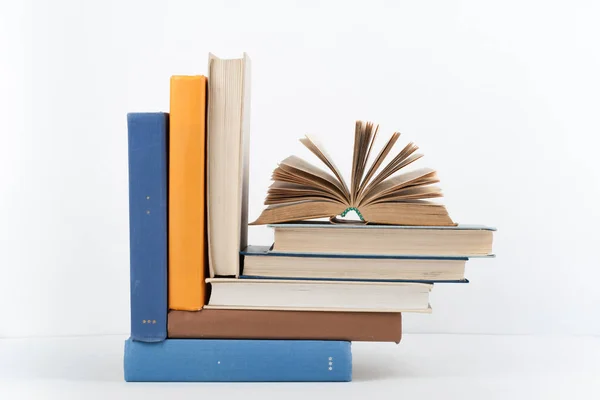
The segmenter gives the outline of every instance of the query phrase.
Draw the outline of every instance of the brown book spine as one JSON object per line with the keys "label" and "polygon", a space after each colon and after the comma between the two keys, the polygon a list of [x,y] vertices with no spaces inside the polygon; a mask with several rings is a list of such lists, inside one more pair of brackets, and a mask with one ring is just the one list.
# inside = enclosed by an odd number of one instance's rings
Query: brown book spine
{"label": "brown book spine", "polygon": [[402,335],[402,318],[401,313],[298,311],[244,310],[204,309],[200,311],[170,311],[168,315],[168,338],[238,339],[276,339],[299,340],[332,340],[399,343]]}

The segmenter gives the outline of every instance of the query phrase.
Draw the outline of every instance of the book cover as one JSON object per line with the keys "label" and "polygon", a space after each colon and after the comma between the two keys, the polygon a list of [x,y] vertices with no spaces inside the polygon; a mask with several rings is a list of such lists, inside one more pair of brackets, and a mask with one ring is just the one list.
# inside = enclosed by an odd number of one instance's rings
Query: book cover
{"label": "book cover", "polygon": [[167,334],[167,161],[168,113],[128,113],[127,117],[128,139],[130,262],[131,337],[135,340],[146,341],[160,341],[165,339]]}
{"label": "book cover", "polygon": [[180,310],[199,310],[205,305],[205,270],[206,266],[205,225],[205,136],[207,79],[203,76],[172,76],[170,85],[169,200],[169,308]]}
{"label": "book cover", "polygon": [[349,278],[333,278],[299,277],[268,276],[254,275],[247,275],[243,274],[239,276],[239,280],[264,280],[287,281],[330,282],[349,282],[362,283],[360,282],[369,283],[401,283],[428,284],[432,285],[437,284],[465,284],[471,282],[467,278],[452,280],[418,279],[379,279],[369,278],[365,279]]}
{"label": "book cover", "polygon": [[124,379],[129,382],[319,382],[351,381],[352,369],[351,342],[344,341],[290,340],[223,340],[201,339],[168,339],[159,343],[146,343],[133,341],[129,339],[125,342],[124,361]]}
{"label": "book cover", "polygon": [[346,224],[326,223],[319,221],[304,221],[300,222],[278,223],[267,224],[268,227],[275,228],[308,228],[341,229],[379,229],[424,230],[479,230],[496,231],[496,227],[478,224],[459,224],[448,226],[403,225],[373,224]]}
{"label": "book cover", "polygon": [[204,309],[196,312],[184,311],[170,311],[168,315],[168,337],[186,339],[272,339],[295,340],[323,340],[389,342],[400,343],[402,335],[402,313],[337,312],[319,311],[234,310]]}

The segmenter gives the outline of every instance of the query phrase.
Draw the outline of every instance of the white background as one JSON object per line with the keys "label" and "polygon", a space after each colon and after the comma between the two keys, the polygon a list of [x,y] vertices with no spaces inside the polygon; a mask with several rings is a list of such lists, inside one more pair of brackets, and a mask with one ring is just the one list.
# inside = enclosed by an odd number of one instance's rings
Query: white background
{"label": "white background", "polygon": [[[409,1],[314,2],[172,1],[26,1],[0,2],[0,180],[0,337],[106,334],[125,334],[129,331],[128,202],[126,112],[168,110],[168,82],[171,74],[206,74],[208,51],[222,57],[238,57],[245,50],[253,60],[252,91],[250,219],[258,217],[274,166],[289,154],[306,155],[298,139],[308,132],[319,137],[344,171],[349,171],[354,120],[367,118],[381,124],[382,139],[396,130],[402,132],[401,144],[414,139],[425,155],[418,165],[437,168],[451,217],[458,222],[497,226],[493,260],[470,260],[467,269],[469,285],[436,285],[432,294],[433,315],[405,315],[405,332],[513,334],[600,334],[598,245],[600,170],[598,147],[600,97],[599,4],[592,1],[551,2]],[[249,234],[251,244],[270,244],[273,234],[265,227],[251,227]]]}

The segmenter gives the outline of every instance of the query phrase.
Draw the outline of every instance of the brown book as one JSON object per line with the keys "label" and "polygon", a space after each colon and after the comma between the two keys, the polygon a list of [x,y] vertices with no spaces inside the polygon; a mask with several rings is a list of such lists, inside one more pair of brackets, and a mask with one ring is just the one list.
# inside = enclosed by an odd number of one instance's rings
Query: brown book
{"label": "brown book", "polygon": [[402,313],[336,312],[241,310],[205,309],[199,311],[170,311],[168,315],[168,338],[236,339],[329,340],[391,342],[399,343],[402,335]]}

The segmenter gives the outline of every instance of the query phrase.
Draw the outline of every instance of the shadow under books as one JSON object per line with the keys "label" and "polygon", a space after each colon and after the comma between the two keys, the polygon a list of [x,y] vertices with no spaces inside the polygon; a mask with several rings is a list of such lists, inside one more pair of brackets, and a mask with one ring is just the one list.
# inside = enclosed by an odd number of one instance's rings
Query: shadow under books
{"label": "shadow under books", "polygon": [[[387,352],[378,352],[367,357],[363,352],[353,352],[352,379],[353,382],[375,381],[397,378],[409,372],[408,367],[406,371],[399,371],[399,367],[397,363],[394,362],[396,358],[394,354]],[[353,343],[353,348],[357,345]]]}

